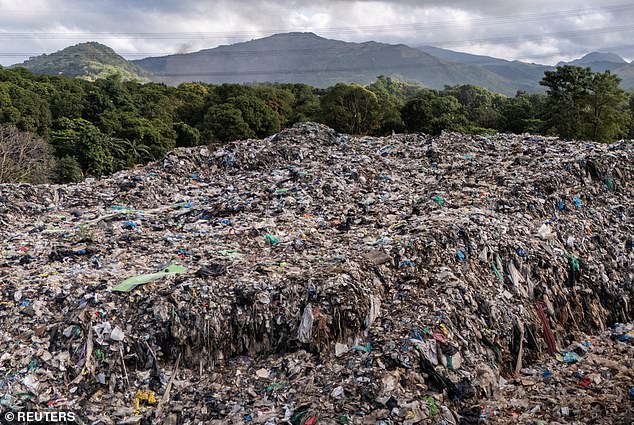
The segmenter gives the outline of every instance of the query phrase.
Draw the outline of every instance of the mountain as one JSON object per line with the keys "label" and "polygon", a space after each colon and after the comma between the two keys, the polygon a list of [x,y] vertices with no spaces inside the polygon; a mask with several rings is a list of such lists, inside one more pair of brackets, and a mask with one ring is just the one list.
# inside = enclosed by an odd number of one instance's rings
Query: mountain
{"label": "mountain", "polygon": [[622,65],[617,68],[611,69],[612,72],[618,74],[622,80],[621,85],[624,89],[630,89],[634,88],[634,63],[627,63]]}
{"label": "mountain", "polygon": [[588,54],[587,54],[581,58],[568,62],[561,62],[557,65],[563,65],[563,64],[575,66],[586,66],[591,65],[597,63],[608,63],[616,65],[622,65],[627,63],[623,58],[616,54],[611,52],[604,53],[600,52],[593,52]]}
{"label": "mountain", "polygon": [[634,87],[634,63],[629,63],[617,54],[610,52],[605,53],[599,52],[592,52],[578,59],[568,62],[562,62],[558,63],[558,66],[565,65],[589,67],[596,72],[602,72],[608,70],[612,73],[617,75],[622,79],[621,86],[626,89]]}
{"label": "mountain", "polygon": [[453,51],[432,46],[423,45],[416,47],[420,50],[440,59],[457,63],[467,64],[479,67],[498,76],[499,78],[511,81],[515,83],[516,90],[523,90],[529,92],[540,92],[544,89],[537,83],[543,78],[545,70],[551,70],[554,68],[549,66],[518,61],[510,61],[492,57]]}
{"label": "mountain", "polygon": [[189,81],[198,81],[213,83],[282,82],[293,83],[304,83],[319,87],[327,87],[340,82],[368,84],[374,81],[378,75],[384,74],[419,83],[432,88],[440,89],[446,85],[469,84],[481,86],[497,92],[514,94],[518,87],[516,82],[483,68],[466,63],[460,63],[443,60],[422,51],[402,44],[396,45],[374,42],[354,43],[328,39],[309,33],[286,33],[241,43],[204,50],[198,52],[146,58],[132,62],[154,75],[154,79],[169,84],[177,84]]}
{"label": "mountain", "polygon": [[71,77],[78,77],[93,80],[118,73],[126,80],[137,80],[143,82],[149,82],[147,73],[134,64],[128,61],[119,55],[111,48],[96,42],[87,42],[68,47],[60,51],[50,54],[44,54],[30,59],[20,64],[12,65],[12,67],[22,67],[36,73],[54,75],[65,75]]}
{"label": "mountain", "polygon": [[[626,68],[629,66],[628,62],[618,55],[610,52],[605,53],[599,52],[592,52],[582,57],[569,62],[559,62],[557,66],[565,65],[589,67],[596,72],[602,72],[607,70],[619,74],[628,72]],[[625,87],[629,87],[624,84],[622,85]]]}

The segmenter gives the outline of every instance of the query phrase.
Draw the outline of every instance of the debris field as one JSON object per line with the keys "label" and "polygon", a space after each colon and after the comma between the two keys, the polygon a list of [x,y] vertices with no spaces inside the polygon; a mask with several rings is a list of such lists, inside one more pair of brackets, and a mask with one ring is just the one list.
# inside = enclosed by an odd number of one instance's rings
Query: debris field
{"label": "debris field", "polygon": [[222,147],[179,148],[159,161],[105,178],[72,185],[0,185],[0,411],[73,411],[83,424],[326,424],[631,423],[633,398],[632,297],[634,278],[634,144],[623,142],[608,145],[526,135],[471,136],[449,133],[436,137],[416,133],[382,138],[343,136],[320,124],[301,124],[263,140],[238,141]]}

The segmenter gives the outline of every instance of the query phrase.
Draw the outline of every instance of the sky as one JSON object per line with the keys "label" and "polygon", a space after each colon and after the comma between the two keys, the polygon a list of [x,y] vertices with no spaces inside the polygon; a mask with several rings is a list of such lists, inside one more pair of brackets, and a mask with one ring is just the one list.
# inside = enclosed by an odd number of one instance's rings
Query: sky
{"label": "sky", "polygon": [[19,63],[31,56],[53,52],[84,41],[97,41],[107,45],[128,59],[189,52],[291,31],[313,32],[323,37],[356,42],[371,40],[390,43],[402,43],[414,46],[426,44],[458,51],[536,63],[551,64],[580,57],[592,51],[613,51],[629,61],[634,59],[634,2],[602,0],[569,1],[535,0],[530,1],[492,0],[402,0],[363,1],[323,0],[259,0],[253,1],[233,0],[205,1],[183,0],[141,0],[133,1],[111,0],[0,0],[0,65]]}

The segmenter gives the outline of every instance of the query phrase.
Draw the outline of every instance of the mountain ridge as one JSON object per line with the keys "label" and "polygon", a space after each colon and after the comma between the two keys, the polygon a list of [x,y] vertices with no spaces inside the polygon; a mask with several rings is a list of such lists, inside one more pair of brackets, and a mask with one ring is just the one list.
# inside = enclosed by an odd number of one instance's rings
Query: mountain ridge
{"label": "mountain ridge", "polygon": [[[358,43],[329,39],[310,32],[289,32],[232,44],[224,45],[189,53],[180,53],[128,61],[109,47],[96,42],[81,43],[50,54],[35,57],[11,67],[24,67],[34,72],[55,75],[60,74],[92,80],[116,73],[121,74],[124,79],[133,79],[143,82],[152,81],[175,85],[185,82],[197,81],[216,84],[266,82],[291,83],[303,83],[322,88],[341,82],[348,83],[370,84],[380,75],[386,75],[436,89],[462,84],[470,84],[508,95],[513,95],[519,90],[531,93],[544,92],[539,83],[545,71],[555,69],[551,66],[510,60],[455,51],[425,45],[414,47],[403,44],[392,44],[373,41]],[[634,66],[614,53],[592,52],[576,60],[562,64],[589,66],[595,71],[611,70],[623,77],[622,87],[634,87]]]}
{"label": "mountain ridge", "polygon": [[555,69],[551,66],[524,62],[520,61],[513,61],[487,56],[454,51],[433,46],[423,45],[415,47],[420,50],[439,58],[453,62],[466,63],[477,66],[497,75],[501,78],[515,82],[517,86],[517,90],[523,90],[529,92],[541,92],[542,90],[538,83],[543,76],[545,71]]}
{"label": "mountain ridge", "polygon": [[556,65],[566,65],[579,66],[590,65],[594,63],[613,63],[619,65],[629,64],[623,58],[615,53],[611,52],[602,52],[596,51],[587,54],[580,58],[567,62],[560,62]]}
{"label": "mountain ridge", "polygon": [[[141,59],[133,62],[157,76],[158,81],[173,84],[189,81],[194,77],[209,83],[248,83],[254,81],[265,81],[285,83],[304,83],[323,88],[340,82],[369,84],[380,74],[395,76],[405,80],[419,83],[432,88],[442,89],[445,85],[468,84],[479,85],[497,92],[514,93],[516,88],[513,82],[481,68],[470,65],[445,61],[404,44],[390,44],[373,41],[355,43],[329,39],[310,33],[284,33],[231,45],[225,45],[192,53]],[[203,69],[204,73],[191,71]]]}
{"label": "mountain ridge", "polygon": [[621,86],[628,87],[632,87],[634,84],[634,80],[629,76],[634,74],[634,65],[629,63],[620,56],[611,52],[591,52],[578,59],[566,62],[559,62],[557,66],[567,65],[574,66],[589,67],[596,72],[603,72],[608,70],[612,72],[620,75],[623,81]]}

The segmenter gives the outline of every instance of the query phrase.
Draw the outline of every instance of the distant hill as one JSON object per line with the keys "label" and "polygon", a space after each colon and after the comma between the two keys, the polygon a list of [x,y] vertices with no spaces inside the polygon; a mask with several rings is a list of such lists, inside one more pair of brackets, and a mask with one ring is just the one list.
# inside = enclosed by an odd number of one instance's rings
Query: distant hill
{"label": "distant hill", "polygon": [[[24,67],[34,72],[55,75],[60,74],[92,80],[119,72],[124,78],[146,82],[150,80],[175,85],[183,82],[198,81],[209,83],[242,83],[263,82],[302,83],[324,88],[340,82],[366,84],[372,83],[381,74],[439,89],[447,85],[469,84],[484,87],[495,92],[512,95],[521,90],[532,93],[545,91],[539,84],[546,70],[555,69],[549,66],[458,52],[431,46],[410,47],[402,44],[395,45],[375,42],[354,43],[323,38],[312,33],[285,33],[259,39],[183,54],[179,54],[128,61],[106,46],[95,42],[81,43],[51,54],[35,57],[12,67]],[[634,66],[616,54],[593,52],[579,59],[563,64],[589,66],[595,71],[611,70],[623,79],[622,88],[634,88]]]}
{"label": "distant hill", "polygon": [[557,65],[565,64],[575,66],[585,66],[590,65],[596,63],[609,63],[619,65],[628,64],[625,60],[617,54],[609,52],[605,53],[599,52],[593,52],[588,54],[587,54],[581,58],[568,62],[561,62]]}
{"label": "distant hill", "polygon": [[617,68],[611,69],[612,72],[618,74],[621,79],[622,79],[621,86],[626,89],[630,89],[634,88],[634,63],[631,63],[622,65]]}
{"label": "distant hill", "polygon": [[481,86],[497,92],[514,94],[518,87],[515,82],[480,67],[465,63],[458,63],[440,59],[422,51],[402,44],[396,45],[374,42],[354,43],[328,39],[309,33],[286,33],[241,43],[204,50],[193,53],[153,57],[133,62],[154,75],[154,79],[171,85],[189,81],[199,81],[213,83],[284,82],[309,84],[318,87],[326,87],[341,82],[372,83],[379,74],[395,76],[408,81],[417,82],[429,87],[440,89],[446,85],[469,84]]}
{"label": "distant hill", "polygon": [[516,90],[523,90],[529,92],[539,92],[543,91],[543,87],[539,86],[538,82],[543,78],[545,71],[554,69],[554,67],[549,66],[518,61],[512,61],[486,56],[470,54],[436,47],[423,45],[424,46],[417,46],[418,49],[435,57],[445,60],[479,67],[498,76],[499,78],[512,81]]}
{"label": "distant hill", "polygon": [[[628,62],[618,55],[610,52],[605,53],[599,52],[592,52],[578,59],[567,62],[559,62],[557,66],[565,65],[589,67],[596,72],[602,72],[606,70],[609,70],[620,75],[630,73],[627,69],[629,66]],[[631,85],[626,85],[626,80],[630,80],[626,75],[622,75],[623,79],[623,87],[631,87]]]}
{"label": "distant hill", "polygon": [[22,67],[36,73],[54,75],[65,75],[71,77],[78,77],[91,80],[118,73],[126,80],[137,80],[145,83],[150,81],[146,72],[119,55],[111,48],[96,42],[87,42],[68,47],[60,51],[50,54],[46,54],[31,58],[23,63],[14,65],[11,67]]}

